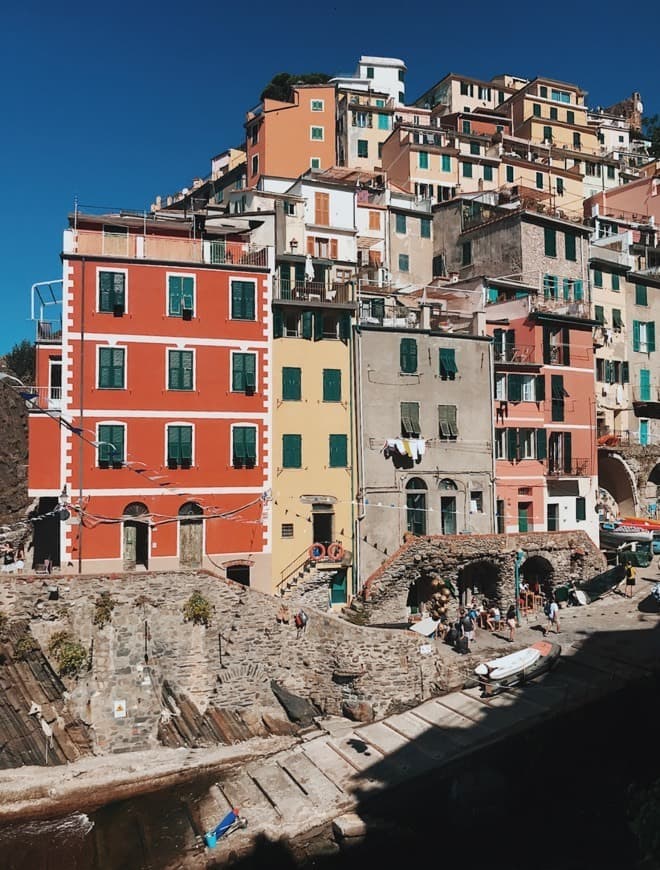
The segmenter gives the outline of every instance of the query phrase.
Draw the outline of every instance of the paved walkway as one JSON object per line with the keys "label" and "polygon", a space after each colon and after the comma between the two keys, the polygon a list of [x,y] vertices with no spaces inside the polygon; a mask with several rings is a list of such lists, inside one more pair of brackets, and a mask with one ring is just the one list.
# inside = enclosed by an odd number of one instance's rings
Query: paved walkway
{"label": "paved walkway", "polygon": [[[322,721],[323,734],[313,733],[297,747],[248,765],[218,782],[192,810],[201,866],[208,860],[221,861],[231,851],[243,851],[259,833],[273,840],[283,837],[297,838],[363,805],[368,797],[392,786],[452,763],[480,748],[616,690],[657,666],[660,645],[660,610],[649,598],[651,583],[658,579],[657,560],[649,568],[638,572],[638,582],[632,600],[614,592],[585,607],[573,607],[560,610],[562,656],[558,668],[528,686],[484,701],[475,687],[427,701],[414,709],[361,727],[340,718]],[[507,633],[478,632],[475,659],[501,654],[537,641],[542,636],[538,626],[547,623],[543,614],[524,620],[513,645],[507,642]],[[220,841],[214,850],[201,850],[199,836],[214,825],[234,805],[249,819],[248,828]],[[447,656],[457,655],[447,646]]]}

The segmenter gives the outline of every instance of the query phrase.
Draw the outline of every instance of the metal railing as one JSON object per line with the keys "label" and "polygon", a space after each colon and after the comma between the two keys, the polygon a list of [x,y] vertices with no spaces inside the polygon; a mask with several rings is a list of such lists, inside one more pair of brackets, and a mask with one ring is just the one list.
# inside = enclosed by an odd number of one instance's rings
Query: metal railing
{"label": "metal railing", "polygon": [[308,547],[297,556],[280,572],[280,578],[275,589],[282,592],[284,586],[289,579],[304,569],[311,561]]}
{"label": "metal railing", "polygon": [[247,265],[265,267],[268,263],[268,252],[266,247],[254,245],[248,242],[184,238],[155,235],[141,235],[130,233],[112,233],[84,230],[73,230],[72,253],[91,255],[111,256],[132,259],[144,259],[164,261],[199,263],[222,265]]}
{"label": "metal railing", "polygon": [[344,304],[352,302],[353,284],[349,282],[333,282],[327,283],[312,281],[302,281],[277,279],[274,283],[274,298],[280,300]]}
{"label": "metal railing", "polygon": [[62,406],[62,388],[52,386],[48,387],[26,386],[20,391],[31,398],[26,398],[26,402],[29,410],[60,410]]}
{"label": "metal railing", "polygon": [[567,462],[548,459],[545,472],[547,476],[556,477],[568,476],[573,477],[579,477],[588,476],[589,472],[589,458],[574,458]]}
{"label": "metal railing", "polygon": [[660,386],[654,385],[648,385],[643,387],[639,386],[633,387],[633,402],[643,402],[656,403],[660,402]]}
{"label": "metal railing", "polygon": [[38,320],[36,323],[36,341],[42,343],[61,343],[62,339],[62,331],[61,320]]}
{"label": "metal railing", "polygon": [[518,363],[520,364],[536,362],[535,355],[535,347],[526,345],[513,345],[511,346],[494,346],[494,358],[495,362],[510,363]]}
{"label": "metal railing", "polygon": [[[597,434],[597,447],[603,447],[616,448],[621,446],[636,445],[641,444],[639,431],[610,429],[609,427],[603,427],[598,429]],[[646,445],[653,445],[660,444],[660,437],[653,433],[649,432],[644,443]]]}

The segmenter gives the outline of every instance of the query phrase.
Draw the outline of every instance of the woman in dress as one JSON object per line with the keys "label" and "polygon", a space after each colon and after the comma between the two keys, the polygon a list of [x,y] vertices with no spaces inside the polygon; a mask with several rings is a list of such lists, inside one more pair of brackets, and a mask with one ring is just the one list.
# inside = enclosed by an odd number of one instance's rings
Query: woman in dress
{"label": "woman in dress", "polygon": [[508,609],[506,616],[506,623],[509,630],[509,642],[513,642],[514,640],[515,629],[517,624],[516,621],[516,609],[514,604],[511,604]]}

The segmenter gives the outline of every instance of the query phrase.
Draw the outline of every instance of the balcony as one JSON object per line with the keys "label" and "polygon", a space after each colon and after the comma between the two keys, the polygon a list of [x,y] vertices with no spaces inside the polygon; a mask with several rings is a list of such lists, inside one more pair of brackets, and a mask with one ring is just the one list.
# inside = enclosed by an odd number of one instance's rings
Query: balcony
{"label": "balcony", "polygon": [[535,294],[530,296],[530,310],[535,312],[589,319],[591,318],[590,307],[589,303],[583,300],[566,299],[552,296],[548,294]]}
{"label": "balcony", "polygon": [[20,390],[20,394],[25,400],[29,411],[60,411],[62,406],[62,394],[61,387],[49,386],[51,387],[39,387],[25,386]]}
{"label": "balcony", "polygon": [[254,245],[248,242],[236,241],[183,238],[170,236],[148,235],[138,235],[130,233],[113,233],[85,230],[71,230],[69,244],[65,244],[65,253],[93,256],[102,256],[126,259],[151,260],[162,262],[178,262],[220,265],[266,267],[268,263],[268,251],[266,247]]}
{"label": "balcony", "polygon": [[541,365],[535,358],[535,347],[526,345],[514,345],[510,346],[494,346],[494,363],[529,365]]}
{"label": "balcony", "polygon": [[548,459],[545,472],[546,476],[555,478],[564,477],[584,477],[589,475],[589,458],[575,458],[567,461]]}
{"label": "balcony", "polygon": [[278,301],[309,303],[318,303],[338,305],[351,305],[353,301],[353,282],[331,282],[327,283],[312,281],[301,281],[276,279],[274,283],[273,298]]}
{"label": "balcony", "polygon": [[[640,445],[640,435],[639,431],[610,429],[609,427],[603,427],[598,429],[597,446],[601,448],[617,449],[633,445]],[[646,445],[655,445],[660,444],[660,438],[653,433],[649,433],[646,441]]]}
{"label": "balcony", "polygon": [[61,320],[37,320],[37,330],[36,339],[37,343],[48,344],[48,343],[57,344],[61,344],[62,340]]}
{"label": "balcony", "polygon": [[633,388],[633,409],[636,417],[643,418],[660,419],[660,387],[653,385],[646,385],[644,386],[638,386]]}

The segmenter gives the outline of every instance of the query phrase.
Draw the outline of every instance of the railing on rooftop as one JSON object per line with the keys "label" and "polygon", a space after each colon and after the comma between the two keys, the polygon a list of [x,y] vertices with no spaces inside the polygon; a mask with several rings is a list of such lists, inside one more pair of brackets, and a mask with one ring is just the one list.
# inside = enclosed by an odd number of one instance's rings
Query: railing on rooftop
{"label": "railing on rooftop", "polygon": [[199,263],[215,265],[244,265],[262,267],[268,266],[268,252],[266,247],[254,245],[249,242],[183,238],[155,235],[140,235],[129,233],[113,233],[83,230],[73,230],[73,253],[84,255],[96,255],[132,259],[145,259],[163,261]]}
{"label": "railing on rooftop", "polygon": [[50,387],[25,386],[20,392],[25,396],[30,396],[25,400],[29,410],[36,411],[57,411],[61,410],[62,404],[62,392],[61,387],[49,386]]}
{"label": "railing on rooftop", "polygon": [[340,304],[346,304],[353,302],[353,282],[331,282],[327,284],[315,281],[298,281],[287,279],[275,279],[274,284],[274,299],[284,301],[316,302]]}
{"label": "railing on rooftop", "polygon": [[536,363],[535,347],[528,345],[513,345],[504,347],[500,346],[494,346],[494,362],[499,363],[524,364]]}
{"label": "railing on rooftop", "polygon": [[62,333],[61,320],[39,320],[36,322],[37,328],[36,341],[40,343],[50,343],[59,344],[62,340]]}

